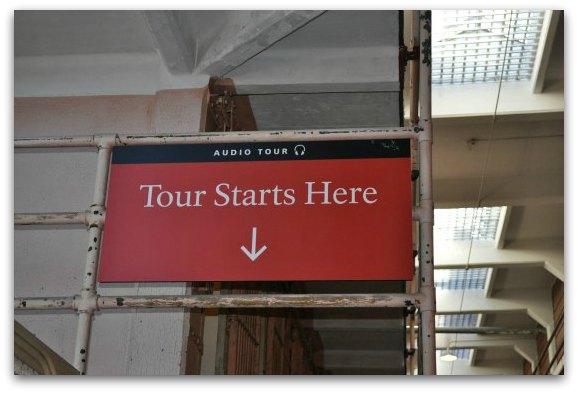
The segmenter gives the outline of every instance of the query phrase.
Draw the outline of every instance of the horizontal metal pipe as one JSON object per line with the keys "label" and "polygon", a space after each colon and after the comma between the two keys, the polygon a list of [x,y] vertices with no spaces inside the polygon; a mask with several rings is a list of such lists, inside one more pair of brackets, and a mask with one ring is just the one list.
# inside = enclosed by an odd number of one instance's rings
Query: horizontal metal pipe
{"label": "horizontal metal pipe", "polygon": [[64,147],[98,147],[100,140],[100,136],[73,136],[69,137],[51,137],[29,138],[14,139],[14,148],[41,148]]}
{"label": "horizontal metal pipe", "polygon": [[14,214],[14,225],[50,225],[73,224],[80,224],[87,225],[90,214],[86,212],[61,212],[59,213],[18,213]]}
{"label": "horizontal metal pipe", "polygon": [[353,139],[384,139],[417,138],[422,128],[416,127],[408,128],[398,128],[333,130],[303,130],[297,131],[293,130],[271,131],[235,132],[219,133],[201,133],[186,135],[157,135],[135,136],[118,136],[118,144],[123,145],[144,145],[159,144],[182,143],[208,143],[231,142],[264,142],[273,141],[277,142],[290,141],[342,140]]}
{"label": "horizontal metal pipe", "polygon": [[[88,225],[96,220],[98,222],[102,222],[104,219],[104,215],[96,216],[88,212],[56,212],[54,213],[18,213],[14,214],[14,225],[19,225],[23,226],[28,225],[68,225],[77,224]],[[416,221],[420,221],[420,212],[419,208],[414,207],[412,211],[412,220]]]}
{"label": "horizontal metal pipe", "polygon": [[[403,307],[418,306],[424,298],[421,294],[258,294],[253,295],[207,295],[185,296],[150,296],[146,297],[124,296],[97,296],[97,308],[101,310],[122,308],[126,309],[137,308],[285,308],[344,307],[348,308],[365,307]],[[14,306],[15,310],[42,310],[65,309],[77,309],[77,303],[74,297],[60,297],[58,298],[14,298]]]}
{"label": "horizontal metal pipe", "polygon": [[539,328],[515,328],[493,327],[436,327],[436,333],[438,334],[442,333],[453,334],[468,334],[491,335],[535,335],[546,330]]}
{"label": "horizontal metal pipe", "polygon": [[564,138],[564,134],[553,134],[551,135],[530,135],[526,136],[504,137],[482,138],[471,138],[465,142],[469,145],[474,145],[479,142],[496,142],[501,141],[524,140],[536,139],[551,138]]}
{"label": "horizontal metal pipe", "polygon": [[421,303],[421,295],[399,294],[261,294],[255,295],[207,295],[172,297],[99,297],[97,303],[98,309],[117,308],[172,308],[176,307],[195,308],[285,308],[344,307],[409,307]]}
{"label": "horizontal metal pipe", "polygon": [[[95,216],[88,212],[56,212],[54,213],[18,213],[14,214],[14,225],[58,225],[77,224],[88,225],[95,220],[104,220],[104,215]],[[419,208],[414,207],[412,211],[412,220],[416,221],[420,221],[420,213]]]}
{"label": "horizontal metal pipe", "polygon": [[116,135],[97,135],[86,137],[55,137],[15,139],[14,148],[81,147],[99,147],[104,143],[112,145],[144,145],[167,144],[198,144],[231,142],[304,141],[327,140],[364,139],[401,139],[405,138],[416,139],[422,130],[419,126],[412,127],[372,128],[340,129],[296,130],[262,131],[215,133],[170,134]]}
{"label": "horizontal metal pipe", "polygon": [[48,298],[14,298],[14,310],[50,310],[75,309],[75,297],[52,297]]}

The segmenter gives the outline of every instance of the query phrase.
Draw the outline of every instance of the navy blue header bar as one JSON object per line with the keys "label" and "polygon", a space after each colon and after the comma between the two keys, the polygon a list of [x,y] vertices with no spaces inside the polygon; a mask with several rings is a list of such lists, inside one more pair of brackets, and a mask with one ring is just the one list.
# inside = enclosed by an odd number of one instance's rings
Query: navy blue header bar
{"label": "navy blue header bar", "polygon": [[272,161],[337,159],[376,158],[401,158],[410,157],[410,139],[384,139],[382,140],[326,141],[292,142],[221,143],[217,144],[189,144],[138,146],[120,146],[113,149],[112,164],[164,163],[199,162]]}

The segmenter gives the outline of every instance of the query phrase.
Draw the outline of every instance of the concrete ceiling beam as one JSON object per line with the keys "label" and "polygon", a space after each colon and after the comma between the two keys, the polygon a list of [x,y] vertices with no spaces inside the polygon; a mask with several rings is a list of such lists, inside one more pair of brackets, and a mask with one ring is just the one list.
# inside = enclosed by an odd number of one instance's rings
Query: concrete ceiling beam
{"label": "concrete ceiling beam", "polygon": [[534,68],[531,80],[532,92],[535,94],[539,94],[543,92],[547,71],[551,56],[552,48],[554,43],[558,24],[562,11],[558,10],[547,10],[545,13],[541,37],[536,55]]}
{"label": "concrete ceiling beam", "polygon": [[491,267],[505,268],[510,267],[533,267],[542,266],[555,277],[564,281],[564,264],[563,239],[543,239],[516,240],[509,242],[505,248],[498,250],[492,242],[476,241],[436,241],[435,246],[435,265],[437,269],[458,269],[468,267],[472,268]]}
{"label": "concrete ceiling beam", "polygon": [[512,206],[502,206],[501,211],[500,217],[497,228],[496,232],[495,247],[498,249],[503,249],[505,243],[507,230],[512,209]]}
{"label": "concrete ceiling beam", "polygon": [[325,11],[294,11],[240,12],[235,15],[236,20],[228,24],[228,30],[221,33],[201,57],[194,70],[195,73],[203,73],[216,76],[222,76],[245,62],[322,14]]}
{"label": "concrete ceiling beam", "polygon": [[513,337],[506,340],[502,337],[491,336],[472,334],[456,334],[436,333],[436,345],[438,350],[453,349],[487,348],[498,347],[509,347],[519,342],[531,342],[535,343],[535,338],[530,336],[517,337]]}
{"label": "concrete ceiling beam", "polygon": [[496,291],[494,298],[485,298],[483,290],[470,290],[464,291],[460,301],[456,303],[456,291],[448,290],[440,290],[436,291],[437,303],[437,315],[450,314],[487,313],[516,312],[525,312],[533,319],[547,330],[549,336],[554,328],[550,289],[545,288],[539,289],[533,288],[531,289],[513,289]]}
{"label": "concrete ceiling beam", "polygon": [[[562,204],[564,200],[564,177],[556,173],[545,173],[541,170],[535,169],[521,175],[503,175],[495,176],[495,167],[493,175],[485,177],[483,192],[479,201],[479,207],[506,206],[539,206],[553,204]],[[442,177],[441,174],[434,178],[434,198],[437,202],[435,208],[446,208],[469,207],[478,205],[480,179],[477,174],[469,173],[456,174],[455,172],[449,176]],[[557,136],[558,141],[562,147],[563,136]],[[462,163],[468,163],[467,158],[463,158]]]}
{"label": "concrete ceiling beam", "polygon": [[511,347],[514,351],[534,365],[536,364],[538,355],[535,337],[531,336],[517,337],[512,337],[505,339],[502,337],[477,335],[475,334],[436,334],[437,350],[454,349],[487,349],[505,347]]}
{"label": "concrete ceiling beam", "polygon": [[184,36],[175,17],[174,11],[143,11],[143,14],[154,40],[156,48],[169,71],[173,74],[189,74],[193,71],[195,59],[196,47],[196,42],[191,40],[187,41]]}
{"label": "concrete ceiling beam", "polygon": [[495,281],[496,283],[497,272],[497,268],[492,267],[488,268],[488,269],[486,281],[484,289],[484,296],[487,298],[492,297]]}

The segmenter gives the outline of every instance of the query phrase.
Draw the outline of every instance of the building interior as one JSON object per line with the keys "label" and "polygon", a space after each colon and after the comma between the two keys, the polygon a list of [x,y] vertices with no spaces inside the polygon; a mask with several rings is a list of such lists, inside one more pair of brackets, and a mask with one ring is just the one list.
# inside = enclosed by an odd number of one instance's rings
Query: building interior
{"label": "building interior", "polygon": [[[14,139],[105,135],[153,135],[210,132],[386,128],[410,125],[410,69],[410,12],[386,10],[272,11],[28,11],[14,12]],[[524,10],[448,10],[432,12],[431,66],[432,72],[434,243],[437,375],[564,375],[564,11]],[[413,375],[421,373],[415,310],[395,308],[187,309],[98,309],[93,317],[86,374],[91,376],[198,375],[240,374]],[[14,213],[83,212],[90,207],[98,161],[94,147],[19,149],[14,150]],[[79,225],[15,225],[14,230],[14,297],[46,298],[78,294],[82,286],[86,253],[87,226]],[[284,282],[216,282],[98,283],[97,294],[111,296],[297,293],[321,294],[410,292],[417,282],[391,281],[290,281]],[[15,374],[73,374],[77,314],[72,310],[19,311],[15,310]]]}

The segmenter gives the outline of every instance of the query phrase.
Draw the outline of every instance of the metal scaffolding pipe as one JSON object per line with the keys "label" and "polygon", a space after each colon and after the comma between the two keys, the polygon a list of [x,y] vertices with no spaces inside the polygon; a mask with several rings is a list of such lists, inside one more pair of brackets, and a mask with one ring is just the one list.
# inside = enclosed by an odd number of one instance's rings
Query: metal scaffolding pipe
{"label": "metal scaffolding pipe", "polygon": [[[94,224],[99,225],[103,224],[104,220],[104,213],[99,211],[98,213],[90,212],[71,212],[37,213],[14,213],[14,225],[18,226],[37,225],[90,225]],[[415,207],[412,210],[412,221],[420,221],[420,210]]]}
{"label": "metal scaffolding pipe", "polygon": [[303,130],[297,131],[293,130],[269,131],[234,132],[220,133],[202,133],[187,135],[157,135],[135,136],[118,136],[119,145],[151,145],[177,143],[213,143],[226,142],[230,143],[239,142],[276,142],[309,141],[365,139],[417,139],[421,129],[418,127],[397,127],[395,128],[355,129],[341,130],[337,129],[333,130]]}
{"label": "metal scaffolding pipe", "polygon": [[515,328],[493,327],[436,327],[436,334],[468,334],[491,335],[534,335],[546,331],[542,328]]}
{"label": "metal scaffolding pipe", "polygon": [[[419,54],[416,59],[408,62],[409,86],[409,117],[411,124],[417,124],[419,120],[419,116],[418,112],[419,106],[419,82],[420,70]],[[408,49],[412,51],[420,49],[419,37],[420,23],[419,11],[411,11],[411,28]]]}
{"label": "metal scaffolding pipe", "polygon": [[402,139],[406,138],[417,139],[419,134],[423,130],[418,126],[411,127],[373,128],[341,129],[309,130],[250,131],[246,132],[206,133],[202,132],[189,134],[125,135],[96,135],[88,137],[55,137],[15,139],[14,148],[39,148],[62,147],[103,147],[102,139],[106,140],[107,147],[130,145],[188,144],[197,144],[243,142],[267,142],[300,141],[368,139]]}
{"label": "metal scaffolding pipe", "polygon": [[88,225],[90,213],[86,212],[56,212],[54,213],[18,213],[14,214],[14,225],[64,225],[75,224]]}
{"label": "metal scaffolding pipe", "polygon": [[338,307],[407,307],[421,303],[421,295],[395,294],[350,294],[346,295],[338,294],[259,294],[257,295],[203,295],[187,297],[166,297],[162,298],[154,297],[98,297],[97,304],[99,309],[116,308],[162,308],[175,307],[198,308],[282,308],[286,307],[295,308]]}
{"label": "metal scaffolding pipe", "polygon": [[98,147],[101,136],[82,136],[60,137],[51,137],[29,138],[20,138],[14,140],[14,148],[44,148],[67,147]]}
{"label": "metal scaffolding pipe", "polygon": [[436,309],[435,300],[433,246],[433,203],[432,180],[432,135],[431,112],[431,11],[420,11],[420,18],[421,23],[420,34],[421,45],[419,90],[420,100],[420,127],[424,129],[419,136],[419,165],[420,171],[419,186],[420,228],[419,251],[419,286],[419,292],[425,296],[424,301],[420,308],[420,345],[422,357],[422,374],[427,375],[436,375],[435,315]]}
{"label": "metal scaffolding pipe", "polygon": [[[97,223],[89,225],[88,238],[88,249],[86,258],[84,278],[80,296],[76,305],[79,316],[75,348],[74,366],[79,370],[81,374],[86,374],[86,360],[88,355],[93,314],[95,310],[96,288],[96,279],[100,250],[100,242],[102,231],[102,226]],[[106,190],[112,149],[115,139],[114,137],[102,137],[99,141],[99,145],[94,193],[93,194],[93,203],[90,208],[90,213],[96,216],[103,216],[105,209]]]}
{"label": "metal scaffolding pipe", "polygon": [[46,297],[42,298],[14,298],[14,309],[17,310],[76,310],[75,301],[75,297],[51,297],[49,298]]}
{"label": "metal scaffolding pipe", "polygon": [[[353,308],[364,307],[375,308],[382,307],[401,308],[417,306],[423,301],[423,296],[419,294],[402,294],[280,294],[206,295],[176,296],[96,296],[88,300],[97,310],[118,309],[149,308],[301,308],[334,307]],[[15,310],[55,310],[70,309],[75,310],[81,308],[85,299],[78,297],[32,298],[15,298],[14,303]]]}
{"label": "metal scaffolding pipe", "polygon": [[[93,224],[98,225],[103,225],[105,213],[98,211],[98,215],[93,212],[65,212],[43,213],[14,213],[14,225],[18,226],[37,225],[84,225],[88,226]],[[420,221],[420,212],[418,208],[414,207],[412,210],[412,221]]]}

